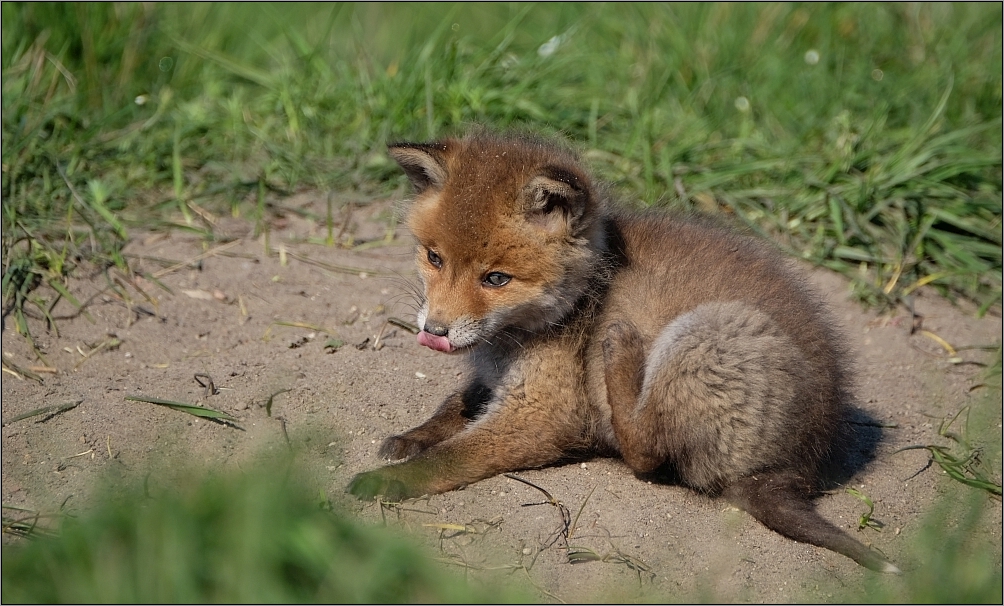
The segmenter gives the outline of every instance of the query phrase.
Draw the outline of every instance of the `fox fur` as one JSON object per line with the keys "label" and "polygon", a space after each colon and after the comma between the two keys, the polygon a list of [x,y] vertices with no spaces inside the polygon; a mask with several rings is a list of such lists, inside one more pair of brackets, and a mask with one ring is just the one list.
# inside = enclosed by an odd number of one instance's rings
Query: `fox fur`
{"label": "fox fur", "polygon": [[466,136],[422,144],[391,144],[390,153],[406,172],[416,191],[406,221],[417,242],[418,272],[424,288],[418,313],[419,343],[439,351],[467,355],[471,376],[424,424],[383,442],[380,455],[401,462],[355,476],[348,490],[359,497],[400,499],[448,491],[507,471],[544,466],[583,454],[619,454],[635,473],[666,472],[694,490],[724,497],[785,537],[837,551],[874,570],[897,573],[896,567],[820,516],[811,504],[822,466],[827,462],[849,400],[846,354],[821,302],[787,262],[764,244],[699,218],[617,210],[571,151],[559,143],[535,136],[478,131]]}

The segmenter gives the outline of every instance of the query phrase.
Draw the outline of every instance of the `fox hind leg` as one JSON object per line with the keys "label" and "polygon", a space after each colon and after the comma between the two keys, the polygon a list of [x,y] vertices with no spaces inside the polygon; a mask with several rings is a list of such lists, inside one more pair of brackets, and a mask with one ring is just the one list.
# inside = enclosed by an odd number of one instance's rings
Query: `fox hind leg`
{"label": "fox hind leg", "polygon": [[657,442],[652,433],[661,429],[656,426],[645,428],[638,421],[636,411],[644,377],[644,345],[641,336],[633,325],[619,322],[608,326],[603,346],[605,377],[608,401],[612,409],[612,423],[622,456],[627,464],[637,473],[646,473],[652,471],[664,461],[665,457],[659,450]]}

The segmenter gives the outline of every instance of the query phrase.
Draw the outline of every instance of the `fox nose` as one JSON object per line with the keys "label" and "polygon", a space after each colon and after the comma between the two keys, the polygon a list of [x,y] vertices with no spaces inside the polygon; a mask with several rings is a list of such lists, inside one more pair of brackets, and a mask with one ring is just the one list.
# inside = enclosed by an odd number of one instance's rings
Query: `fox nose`
{"label": "fox nose", "polygon": [[443,337],[447,335],[449,330],[448,326],[432,320],[426,320],[423,330],[436,336]]}

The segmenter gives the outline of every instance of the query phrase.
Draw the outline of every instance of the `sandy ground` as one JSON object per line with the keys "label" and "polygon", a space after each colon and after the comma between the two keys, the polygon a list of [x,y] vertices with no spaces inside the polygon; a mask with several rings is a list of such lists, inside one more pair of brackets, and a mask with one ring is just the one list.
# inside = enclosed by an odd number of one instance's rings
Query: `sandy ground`
{"label": "sandy ground", "polygon": [[[352,474],[382,465],[376,453],[382,439],[421,423],[461,380],[462,361],[418,346],[413,335],[387,319],[414,321],[409,288],[413,276],[411,239],[393,223],[390,203],[357,205],[341,235],[354,238],[355,251],[308,243],[326,236],[325,227],[291,212],[274,220],[268,241],[246,237],[249,224],[221,221],[215,245],[181,232],[139,237],[126,248],[138,270],[159,274],[171,293],[144,279],[131,286],[114,271],[129,299],[108,290],[104,273],[71,283],[81,301],[90,297],[89,315],[58,320],[59,335],[37,320],[29,321],[37,344],[56,373],[38,372],[42,382],[2,374],[2,503],[45,511],[86,509],[91,488],[110,468],[139,473],[170,459],[237,467],[265,449],[283,447],[285,434],[309,444],[302,462],[325,481],[330,497],[364,519],[404,528],[473,576],[510,578],[548,601],[703,597],[763,601],[827,600],[878,578],[842,556],[781,538],[726,503],[677,487],[640,481],[618,460],[600,458],[518,474],[546,490],[568,508],[573,524],[570,545],[606,559],[570,565],[563,538],[555,536],[561,513],[535,489],[505,477],[491,478],[455,492],[410,502],[395,510],[353,501],[342,493]],[[844,483],[871,498],[883,530],[855,530],[866,505],[839,486],[817,500],[820,511],[909,571],[921,565],[930,552],[913,548],[923,518],[940,498],[960,499],[973,491],[946,478],[923,450],[895,451],[914,444],[949,444],[937,434],[941,419],[980,401],[979,371],[989,354],[979,349],[960,349],[955,363],[932,336],[911,330],[910,312],[879,315],[851,301],[848,281],[826,271],[807,272],[845,328],[859,370],[852,456]],[[914,304],[923,329],[957,347],[1001,342],[999,311],[982,319],[929,293],[921,293]],[[235,416],[240,430],[156,405],[124,400],[129,394],[202,404]],[[970,548],[991,551],[1001,565],[1001,501],[985,499],[986,517]],[[3,361],[24,369],[41,365],[8,320],[2,330]],[[304,192],[282,202],[285,208],[309,209],[323,217],[324,197]],[[5,423],[16,416],[39,407],[80,401],[79,406],[59,414]],[[978,427],[983,439],[1001,441],[999,401]],[[208,375],[220,393],[208,396],[193,376]],[[73,316],[75,308],[61,301],[54,315]],[[169,261],[186,261],[208,252],[201,260],[172,269]],[[270,417],[264,407],[274,393]]]}

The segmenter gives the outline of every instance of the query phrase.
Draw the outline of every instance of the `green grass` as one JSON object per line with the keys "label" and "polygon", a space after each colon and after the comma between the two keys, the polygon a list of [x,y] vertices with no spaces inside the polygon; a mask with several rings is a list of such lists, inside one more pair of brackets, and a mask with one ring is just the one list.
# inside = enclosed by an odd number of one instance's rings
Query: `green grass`
{"label": "green grass", "polygon": [[[980,537],[990,528],[991,510],[999,507],[999,503],[989,503],[985,496],[976,491],[945,495],[920,522],[920,529],[910,541],[910,549],[921,561],[910,566],[901,577],[891,578],[866,577],[861,587],[834,586],[835,601],[867,603],[972,603],[1001,603],[1003,582],[1000,553]],[[832,577],[823,581],[833,582]]]}
{"label": "green grass", "polygon": [[[323,495],[311,497],[306,483],[293,478],[285,466],[257,460],[252,473],[184,472],[173,482],[137,481],[103,492],[90,512],[78,518],[64,516],[57,536],[35,527],[28,540],[2,546],[2,599],[4,603],[276,603],[290,602],[351,603],[447,602],[474,603],[526,599],[515,591],[470,584],[432,561],[431,554],[395,532],[365,525],[331,505]],[[10,525],[11,532],[31,526],[32,516],[5,508],[4,527],[18,516],[29,521]]]}
{"label": "green grass", "polygon": [[501,128],[518,122],[567,135],[625,199],[730,214],[770,237],[792,254],[852,276],[862,299],[877,305],[893,305],[926,283],[988,309],[1001,299],[1002,121],[1002,8],[994,4],[682,5],[321,5],[3,4],[3,309],[27,335],[26,313],[44,319],[58,297],[79,305],[65,287],[65,276],[83,263],[129,269],[120,251],[134,229],[182,228],[206,231],[193,207],[266,219],[267,204],[296,189],[347,190],[359,196],[388,195],[405,183],[383,150],[387,140],[436,138],[474,120]]}

